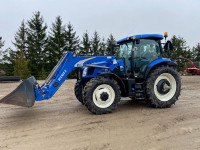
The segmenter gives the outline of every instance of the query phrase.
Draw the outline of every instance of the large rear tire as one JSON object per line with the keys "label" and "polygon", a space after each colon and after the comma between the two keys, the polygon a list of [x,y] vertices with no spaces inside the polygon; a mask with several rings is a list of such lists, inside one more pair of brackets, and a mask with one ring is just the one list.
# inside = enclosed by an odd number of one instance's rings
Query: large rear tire
{"label": "large rear tire", "polygon": [[86,85],[84,89],[84,99],[85,105],[88,109],[88,110],[94,114],[98,114],[98,115],[110,113],[116,108],[119,101],[120,101],[121,95],[120,87],[118,85],[113,79],[109,79],[102,77],[97,77],[92,79],[86,84]]}
{"label": "large rear tire", "polygon": [[146,93],[147,97],[146,98],[146,102],[150,104],[151,106],[159,108],[167,108],[169,107],[177,101],[180,94],[181,86],[181,79],[178,73],[174,68],[167,66],[160,66],[153,70],[149,75],[147,79],[146,86]]}

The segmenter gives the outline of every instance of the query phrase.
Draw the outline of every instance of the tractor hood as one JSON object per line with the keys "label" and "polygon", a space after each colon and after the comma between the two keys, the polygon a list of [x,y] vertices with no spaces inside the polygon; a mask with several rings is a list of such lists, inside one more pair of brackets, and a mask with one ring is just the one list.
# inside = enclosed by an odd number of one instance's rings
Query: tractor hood
{"label": "tractor hood", "polygon": [[110,69],[108,70],[113,71],[115,67],[116,68],[118,66],[120,66],[122,69],[124,66],[123,60],[109,59],[110,60],[99,62],[94,63],[85,65],[88,67],[91,67],[101,68]]}
{"label": "tractor hood", "polygon": [[83,72],[82,77],[87,78],[87,77],[89,78],[94,77],[99,75],[103,72],[111,72],[117,67],[119,67],[120,71],[124,71],[124,65],[123,60],[117,60],[114,58],[115,59],[110,59],[106,61],[96,62],[97,63],[86,64],[83,68]]}

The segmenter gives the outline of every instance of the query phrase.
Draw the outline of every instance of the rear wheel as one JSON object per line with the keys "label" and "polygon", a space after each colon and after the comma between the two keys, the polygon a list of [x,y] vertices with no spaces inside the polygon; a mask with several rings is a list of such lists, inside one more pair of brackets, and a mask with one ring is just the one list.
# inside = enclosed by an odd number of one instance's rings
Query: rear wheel
{"label": "rear wheel", "polygon": [[146,90],[147,98],[146,100],[151,106],[161,108],[165,108],[169,107],[177,101],[180,94],[181,86],[181,80],[179,75],[178,72],[171,67],[167,66],[161,66],[157,68],[150,73],[147,79],[146,86]]}
{"label": "rear wheel", "polygon": [[85,105],[91,113],[98,114],[98,115],[103,114],[111,113],[117,106],[118,102],[120,101],[121,95],[120,87],[118,85],[114,80],[105,78],[103,77],[98,77],[91,79],[86,85],[84,89],[84,99]]}

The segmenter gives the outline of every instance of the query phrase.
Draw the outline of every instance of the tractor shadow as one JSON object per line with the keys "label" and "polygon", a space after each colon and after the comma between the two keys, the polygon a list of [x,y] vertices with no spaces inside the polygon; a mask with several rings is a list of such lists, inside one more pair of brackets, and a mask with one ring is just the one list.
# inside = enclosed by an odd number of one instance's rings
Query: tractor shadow
{"label": "tractor shadow", "polygon": [[148,104],[143,101],[145,100],[132,100],[128,98],[123,98],[120,102],[117,109],[119,111],[135,111],[143,109],[150,109],[148,110],[152,109]]}
{"label": "tractor shadow", "polygon": [[[64,119],[67,121],[72,116],[78,119],[86,117],[87,118],[102,118],[106,117],[106,118],[111,115],[117,115],[121,114],[121,115],[129,113],[129,114],[136,113],[143,111],[148,111],[148,112],[152,110],[152,108],[150,107],[143,101],[132,100],[128,98],[122,98],[122,99],[114,112],[110,114],[106,114],[109,116],[103,115],[97,116],[90,113],[85,106],[77,102],[75,103],[70,103],[70,105],[66,103],[62,104],[57,104],[55,103],[51,105],[51,107],[45,105],[45,103],[39,104],[38,103],[37,107],[28,108],[12,106],[11,105],[10,109],[0,116],[0,127],[13,126],[8,128],[10,130],[14,130],[19,129],[22,127],[26,128],[25,127],[29,128],[29,126],[33,127],[35,123],[35,122],[40,123],[52,122],[50,121],[53,119],[58,119],[58,121]],[[69,116],[69,118],[66,117]]]}

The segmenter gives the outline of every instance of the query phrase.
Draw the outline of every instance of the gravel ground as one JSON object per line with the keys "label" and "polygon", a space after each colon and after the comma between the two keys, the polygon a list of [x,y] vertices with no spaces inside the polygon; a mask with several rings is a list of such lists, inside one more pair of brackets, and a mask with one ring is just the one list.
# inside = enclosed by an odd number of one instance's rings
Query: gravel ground
{"label": "gravel ground", "polygon": [[[138,101],[132,101],[128,98],[123,98],[118,107],[113,113],[105,115],[93,115],[82,105],[75,98],[73,90],[76,80],[67,80],[53,98],[47,101],[36,102],[36,104],[31,108],[26,108],[15,106],[0,104],[0,150],[13,149],[17,149],[22,150],[27,149],[32,150],[45,149],[52,150],[56,149],[63,150],[69,149],[76,150],[82,149],[86,150],[109,149],[120,149],[141,150],[145,149],[152,150],[194,150],[192,149],[200,150],[200,76],[184,76],[182,79],[182,91],[178,102],[170,108],[164,109],[157,109],[148,107],[145,103]],[[0,98],[1,98],[16,88],[20,84],[19,83],[0,83],[0,90],[1,88]]]}

